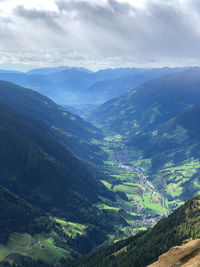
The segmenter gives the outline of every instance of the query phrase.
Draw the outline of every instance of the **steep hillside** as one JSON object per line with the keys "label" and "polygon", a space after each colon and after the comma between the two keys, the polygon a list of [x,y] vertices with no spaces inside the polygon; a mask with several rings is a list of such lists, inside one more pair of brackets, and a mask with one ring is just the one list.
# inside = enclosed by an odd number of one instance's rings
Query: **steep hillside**
{"label": "steep hillside", "polygon": [[166,253],[160,256],[158,261],[148,266],[148,267],[152,267],[163,266],[161,267],[176,266],[189,267],[198,266],[198,265],[200,261],[200,240],[198,239],[196,240],[190,241],[190,242],[181,246],[177,246],[173,247]]}
{"label": "steep hillside", "polygon": [[162,155],[163,152],[166,158],[165,163],[169,161],[168,155],[171,155],[171,160],[176,161],[185,159],[188,157],[199,158],[198,147],[200,144],[200,136],[199,138],[200,130],[200,106],[195,106],[188,111],[184,112],[180,115],[176,116],[162,125],[162,127],[156,129],[156,131],[151,131],[144,133],[136,135],[128,140],[128,145],[136,147],[140,149],[144,152],[144,157],[148,157],[152,158],[158,154]]}
{"label": "steep hillside", "polygon": [[200,138],[199,140],[200,132],[200,109],[198,105],[190,110],[170,120],[155,131],[137,135],[130,139],[127,145],[133,149],[137,149],[143,152],[143,158],[151,160],[151,173],[148,177],[158,189],[166,196],[169,201],[175,200],[177,202],[186,200],[199,192],[199,178],[200,160],[199,162],[200,154]]}
{"label": "steep hillside", "polygon": [[[0,206],[1,210],[0,217],[0,266],[11,266],[13,263],[22,266],[56,266],[57,262],[64,258],[65,260],[73,258],[90,251],[92,247],[102,241],[102,236],[92,237],[95,233],[96,229],[90,225],[84,225],[52,217],[46,214],[37,208],[29,204],[22,199],[6,190],[6,189],[0,186]],[[83,248],[80,244],[84,242],[88,243]]]}
{"label": "steep hillside", "polygon": [[159,256],[169,250],[172,246],[179,245],[200,237],[200,226],[199,222],[200,216],[200,197],[198,196],[189,201],[174,212],[167,218],[161,220],[156,226],[144,233],[119,242],[107,248],[101,250],[82,258],[73,264],[71,265],[80,267],[84,266],[91,267],[89,266],[106,267],[115,266],[119,267],[124,266],[129,267],[144,267],[157,260]]}
{"label": "steep hillside", "polygon": [[41,122],[18,115],[6,106],[1,103],[0,112],[0,122],[1,120],[0,135],[1,150],[0,157],[1,166],[0,173],[0,183],[11,191],[17,194],[33,204],[37,205],[47,211],[65,216],[70,219],[84,219],[89,212],[89,206],[98,200],[98,191],[101,187],[85,165],[72,154],[66,147],[56,140],[51,133],[51,129]]}
{"label": "steep hillside", "polygon": [[48,230],[46,228],[50,221],[47,215],[46,215],[40,210],[29,204],[15,195],[11,193],[1,186],[0,187],[0,206],[1,210],[0,217],[0,244],[6,244],[8,240],[9,235],[14,232],[22,233],[27,232],[31,234],[39,233],[43,231]]}
{"label": "steep hillside", "polygon": [[[84,232],[83,236],[77,235],[76,240],[70,233],[70,238],[63,237],[58,239],[59,243],[63,247],[67,246],[67,249],[71,249],[77,253],[73,256],[81,255],[90,252],[94,247],[100,245],[109,238],[108,234],[115,234],[115,228],[122,224],[126,224],[122,217],[111,210],[103,210],[96,206],[103,197],[111,200],[115,200],[115,196],[105,188],[91,172],[87,165],[72,154],[63,144],[56,140],[51,128],[42,122],[28,116],[18,114],[5,104],[1,102],[0,110],[0,184],[23,199],[47,212],[53,216],[60,218],[58,222],[61,228],[68,225],[69,222],[73,222],[72,226],[75,227],[75,233]],[[41,237],[54,252],[56,251],[49,237],[43,235]],[[23,236],[19,235],[22,239],[24,248],[29,239],[27,235]],[[14,245],[11,239],[10,247],[15,247],[15,243],[18,239],[18,235],[14,237]],[[66,256],[66,250],[61,254]],[[39,242],[39,237],[36,238]]]}
{"label": "steep hillside", "polygon": [[95,121],[110,130],[123,134],[130,135],[142,132],[153,130],[163,123],[167,122],[170,119],[197,104],[200,104],[200,68],[194,68],[182,73],[174,74],[156,79],[145,83],[129,93],[119,98],[111,100],[102,105],[92,112],[90,119]]}
{"label": "steep hillside", "polygon": [[0,266],[9,266],[13,263],[20,263],[24,258],[28,258],[27,264],[23,264],[22,266],[40,266],[41,263],[45,265],[43,261],[48,262],[57,261],[62,257],[69,257],[71,251],[61,248],[56,242],[56,237],[61,238],[62,228],[57,225],[53,218],[51,218],[46,214],[37,208],[29,204],[20,198],[6,190],[6,189],[0,186],[0,206],[1,210],[0,217]]}
{"label": "steep hillside", "polygon": [[73,151],[75,153],[81,157],[94,163],[101,163],[105,155],[97,145],[91,143],[91,139],[97,139],[102,138],[102,133],[96,128],[79,117],[74,115],[64,108],[59,106],[46,97],[36,92],[29,89],[23,88],[8,82],[0,81],[0,98],[1,102],[11,106],[15,110],[19,113],[23,115],[28,116],[41,121],[48,125],[56,137],[60,141]]}

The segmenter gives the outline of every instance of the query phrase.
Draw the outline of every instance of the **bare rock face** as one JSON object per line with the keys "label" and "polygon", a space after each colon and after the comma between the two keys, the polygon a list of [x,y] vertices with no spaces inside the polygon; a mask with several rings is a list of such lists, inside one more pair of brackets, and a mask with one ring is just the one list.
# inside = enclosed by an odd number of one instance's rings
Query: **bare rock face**
{"label": "bare rock face", "polygon": [[180,267],[178,266],[185,267],[200,267],[200,238],[196,240],[190,241],[190,242],[181,246],[177,246],[173,247],[167,252],[159,257],[158,261],[148,266],[149,267]]}

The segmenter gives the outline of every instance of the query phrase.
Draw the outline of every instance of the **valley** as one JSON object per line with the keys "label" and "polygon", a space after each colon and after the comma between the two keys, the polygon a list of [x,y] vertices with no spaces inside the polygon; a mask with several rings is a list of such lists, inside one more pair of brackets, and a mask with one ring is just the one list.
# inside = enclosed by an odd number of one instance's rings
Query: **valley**
{"label": "valley", "polygon": [[[2,151],[0,155],[1,165],[0,182],[4,190],[8,190],[8,196],[13,193],[28,203],[19,205],[17,213],[24,214],[23,205],[32,212],[32,217],[25,216],[15,224],[11,221],[8,230],[5,234],[0,232],[1,244],[1,261],[9,261],[11,264],[16,261],[34,264],[38,260],[50,265],[60,264],[63,266],[73,264],[74,260],[99,249],[109,246],[117,248],[115,256],[126,250],[126,245],[117,251],[121,245],[146,235],[186,201],[200,192],[199,173],[200,166],[199,113],[200,96],[193,79],[193,75],[199,80],[200,69],[187,71],[183,76],[188,76],[188,83],[192,89],[183,86],[184,94],[183,98],[181,90],[183,74],[172,74],[169,86],[165,77],[150,81],[119,98],[113,99],[100,106],[83,105],[71,110],[83,116],[85,120],[55,103],[48,98],[34,91],[0,80],[0,119],[1,123],[0,134],[0,142]],[[172,101],[170,109],[166,109],[174,94],[175,89],[177,100]],[[10,216],[10,212],[3,220],[2,228]],[[159,90],[160,86],[167,86],[163,93]],[[9,209],[13,206],[13,201],[8,202]],[[40,209],[36,210],[27,205],[33,205]],[[152,88],[157,88],[157,96]]]}
{"label": "valley", "polygon": [[167,198],[163,196],[161,192],[155,188],[151,181],[148,180],[148,170],[150,167],[150,161],[139,159],[141,158],[140,151],[130,151],[127,147],[121,135],[115,135],[113,136],[105,137],[102,148],[109,153],[109,160],[105,162],[105,171],[107,174],[107,178],[102,179],[101,181],[108,189],[116,194],[116,202],[112,202],[104,198],[101,203],[97,203],[100,209],[110,209],[121,214],[121,215],[127,223],[127,226],[121,227],[121,235],[115,237],[114,239],[124,236],[128,236],[131,234],[135,234],[155,225],[157,221],[166,216],[169,215],[169,209],[167,205]]}
{"label": "valley", "polygon": [[200,50],[200,0],[174,0],[65,0],[32,1],[18,0],[0,0],[0,185],[0,267],[179,267],[200,266]]}
{"label": "valley", "polygon": [[106,178],[102,179],[101,181],[107,189],[117,194],[116,202],[112,202],[104,198],[101,203],[98,204],[98,207],[104,209],[110,209],[121,215],[127,223],[127,225],[119,228],[120,230],[115,237],[111,236],[115,240],[134,234],[147,229],[153,226],[161,219],[168,216],[172,211],[176,209],[184,203],[184,197],[182,194],[186,184],[193,176],[195,190],[199,191],[199,182],[195,175],[197,175],[200,164],[199,160],[192,158],[180,162],[179,164],[167,163],[155,173],[152,172],[152,158],[144,158],[143,152],[135,147],[135,149],[128,147],[126,138],[119,134],[117,135],[111,135],[105,138],[102,147],[109,155],[109,159],[105,163],[105,168]]}

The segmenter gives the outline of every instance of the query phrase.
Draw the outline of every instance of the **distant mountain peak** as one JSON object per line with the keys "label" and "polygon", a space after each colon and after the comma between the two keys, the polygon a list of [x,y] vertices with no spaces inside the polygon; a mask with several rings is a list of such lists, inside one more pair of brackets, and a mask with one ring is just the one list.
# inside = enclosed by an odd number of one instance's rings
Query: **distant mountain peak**
{"label": "distant mountain peak", "polygon": [[30,75],[37,74],[41,74],[45,75],[46,73],[46,75],[54,73],[56,73],[66,70],[74,70],[81,71],[87,73],[91,73],[93,72],[85,68],[79,67],[60,66],[58,66],[56,67],[39,68],[38,68],[30,70],[31,71],[29,71],[25,73]]}

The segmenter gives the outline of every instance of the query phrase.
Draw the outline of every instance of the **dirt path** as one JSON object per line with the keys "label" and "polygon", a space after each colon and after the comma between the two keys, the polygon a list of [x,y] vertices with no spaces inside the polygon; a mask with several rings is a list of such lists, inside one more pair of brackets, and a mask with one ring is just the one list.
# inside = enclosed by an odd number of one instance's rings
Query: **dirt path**
{"label": "dirt path", "polygon": [[29,238],[27,246],[27,249],[30,249],[31,236],[29,234],[28,236]]}

